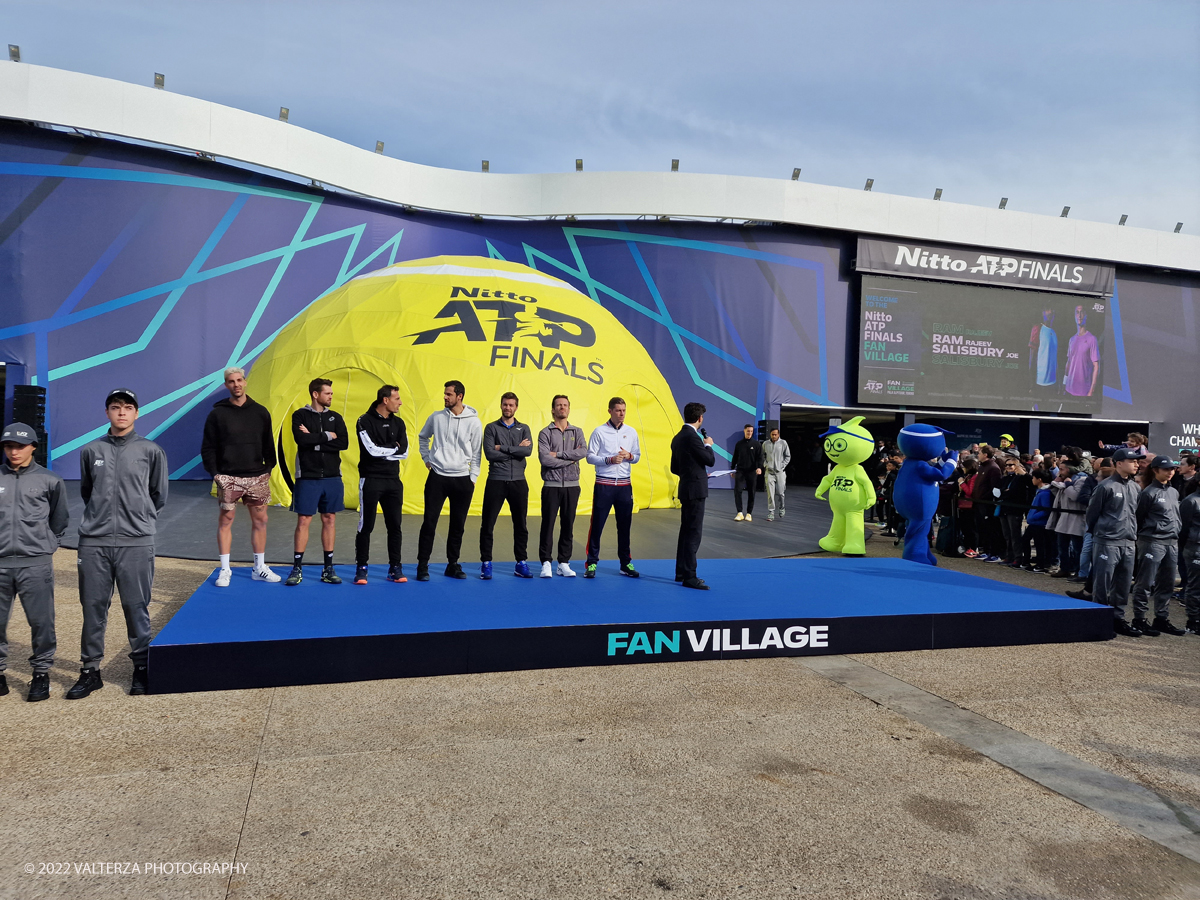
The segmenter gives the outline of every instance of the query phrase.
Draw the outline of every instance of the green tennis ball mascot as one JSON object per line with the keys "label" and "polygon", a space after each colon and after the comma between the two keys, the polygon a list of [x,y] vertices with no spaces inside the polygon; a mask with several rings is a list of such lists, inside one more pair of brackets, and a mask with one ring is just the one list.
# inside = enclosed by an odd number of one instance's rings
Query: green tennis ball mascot
{"label": "green tennis ball mascot", "polygon": [[820,548],[850,556],[865,556],[863,511],[876,503],[876,494],[870,479],[859,464],[870,457],[874,450],[874,441],[871,434],[861,425],[864,417],[858,416],[839,426],[833,426],[823,435],[825,453],[836,466],[821,480],[816,492],[817,499],[825,499],[824,495],[829,492],[828,500],[833,513],[833,520],[829,533],[819,541]]}

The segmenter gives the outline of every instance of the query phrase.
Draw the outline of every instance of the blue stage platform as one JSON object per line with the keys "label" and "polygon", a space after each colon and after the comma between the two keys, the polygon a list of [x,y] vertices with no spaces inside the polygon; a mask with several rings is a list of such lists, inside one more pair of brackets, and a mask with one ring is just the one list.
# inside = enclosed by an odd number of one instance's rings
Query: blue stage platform
{"label": "blue stage platform", "polygon": [[402,584],[387,583],[384,566],[371,566],[368,586],[352,585],[353,567],[338,567],[345,583],[335,587],[318,582],[319,567],[306,567],[306,580],[296,588],[251,582],[249,568],[236,568],[230,588],[215,587],[215,571],[153,640],[149,651],[150,685],[154,693],[245,688],[522,669],[751,657],[789,656],[1101,640],[1112,638],[1112,610],[1086,602],[897,559],[702,559],[701,574],[712,587],[708,592],[688,590],[673,582],[674,560],[637,561],[641,579],[620,576],[615,562],[601,563],[598,578],[516,579],[511,563],[498,564],[492,581],[448,579],[432,566],[432,580]]}

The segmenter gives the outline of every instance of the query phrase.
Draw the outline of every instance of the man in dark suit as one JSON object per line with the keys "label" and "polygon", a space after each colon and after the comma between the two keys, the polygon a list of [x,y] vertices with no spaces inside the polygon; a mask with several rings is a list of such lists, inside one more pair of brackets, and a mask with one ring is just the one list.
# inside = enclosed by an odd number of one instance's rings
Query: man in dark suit
{"label": "man in dark suit", "polygon": [[708,493],[708,481],[706,468],[716,464],[711,438],[700,433],[706,406],[695,402],[686,404],[684,411],[685,425],[671,442],[671,471],[680,478],[678,496],[682,505],[680,531],[678,537],[675,579],[685,587],[707,591],[710,587],[697,576],[697,552],[701,542],[705,506]]}

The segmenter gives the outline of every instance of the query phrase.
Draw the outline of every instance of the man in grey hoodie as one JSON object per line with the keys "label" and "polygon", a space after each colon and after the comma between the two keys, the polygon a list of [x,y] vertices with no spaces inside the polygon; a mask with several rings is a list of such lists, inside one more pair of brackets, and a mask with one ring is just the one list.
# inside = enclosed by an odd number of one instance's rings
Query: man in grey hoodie
{"label": "man in grey hoodie", "polygon": [[78,565],[80,599],[83,613],[81,640],[81,669],[78,681],[65,695],[68,700],[82,699],[104,686],[98,668],[104,657],[105,631],[115,583],[121,599],[134,666],[130,695],[140,695],[148,693],[147,659],[151,628],[148,610],[154,576],[156,519],[166,502],[168,490],[168,467],[165,452],[155,443],[138,435],[134,430],[139,408],[137,397],[132,390],[120,388],[109,392],[104,407],[111,427],[106,435],[85,445],[80,452],[80,493],[85,505],[79,532]]}
{"label": "man in grey hoodie", "polygon": [[30,703],[49,698],[49,673],[56,651],[53,556],[68,525],[68,507],[62,479],[33,461],[38,436],[31,426],[17,422],[5,428],[0,438],[4,459],[0,466],[0,696],[9,693],[5,673],[8,655],[7,628],[14,597],[19,596],[31,629],[32,655],[30,659],[33,674],[27,698]]}
{"label": "man in grey hoodie", "polygon": [[424,517],[419,535],[417,581],[429,581],[428,567],[439,517],[447,499],[450,504],[450,521],[446,549],[448,562],[444,575],[458,579],[467,578],[458,562],[466,519],[473,495],[474,486],[480,471],[483,429],[475,409],[464,404],[465,388],[461,382],[453,380],[444,384],[444,408],[428,417],[418,436],[419,453],[429,472],[424,490]]}

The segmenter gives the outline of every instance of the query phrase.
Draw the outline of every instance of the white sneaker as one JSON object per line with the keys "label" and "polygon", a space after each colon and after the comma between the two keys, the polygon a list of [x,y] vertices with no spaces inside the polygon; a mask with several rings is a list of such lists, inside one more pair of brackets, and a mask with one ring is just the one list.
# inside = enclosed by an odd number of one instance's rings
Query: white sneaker
{"label": "white sneaker", "polygon": [[281,576],[275,573],[269,568],[254,569],[251,576],[252,580],[270,583],[276,583],[282,580]]}
{"label": "white sneaker", "polygon": [[747,522],[751,522],[752,520],[752,515],[748,513],[747,513],[744,520]]}
{"label": "white sneaker", "polygon": [[221,568],[218,574],[215,586],[224,588],[225,587],[229,587],[232,573],[230,568]]}
{"label": "white sneaker", "polygon": [[777,514],[780,519],[784,518],[785,514],[785,510],[781,509],[780,509]]}
{"label": "white sneaker", "polygon": [[576,573],[570,568],[569,563],[559,563],[557,569],[557,575],[565,577],[576,577]]}
{"label": "white sneaker", "polygon": [[734,521],[742,521],[745,517],[742,512],[738,512],[734,517]]}
{"label": "white sneaker", "polygon": [[548,561],[542,563],[540,577],[545,578],[549,578],[553,577],[552,562]]}

